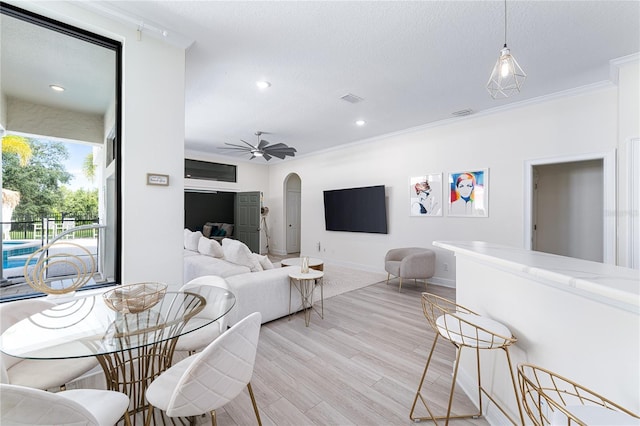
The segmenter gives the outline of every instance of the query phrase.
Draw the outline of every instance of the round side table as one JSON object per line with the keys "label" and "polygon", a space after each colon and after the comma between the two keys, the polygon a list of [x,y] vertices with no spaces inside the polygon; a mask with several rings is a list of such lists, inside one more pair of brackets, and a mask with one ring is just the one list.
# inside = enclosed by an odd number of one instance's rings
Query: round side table
{"label": "round side table", "polygon": [[[296,258],[292,258],[284,259],[280,262],[282,267],[289,266],[301,266],[302,260],[301,256]],[[309,268],[319,271],[323,271],[323,261],[318,258],[309,258]]]}
{"label": "round side table", "polygon": [[[300,294],[302,302],[302,308],[305,319],[305,324],[308,328],[310,322],[311,312],[313,310],[323,319],[323,272],[311,269],[308,273],[304,273],[297,271],[289,272],[290,284],[289,313],[290,319],[292,314],[291,307],[291,299],[292,289],[294,288],[298,290]],[[319,285],[321,290],[321,311],[316,310],[313,304],[313,298],[314,290],[317,285]]]}

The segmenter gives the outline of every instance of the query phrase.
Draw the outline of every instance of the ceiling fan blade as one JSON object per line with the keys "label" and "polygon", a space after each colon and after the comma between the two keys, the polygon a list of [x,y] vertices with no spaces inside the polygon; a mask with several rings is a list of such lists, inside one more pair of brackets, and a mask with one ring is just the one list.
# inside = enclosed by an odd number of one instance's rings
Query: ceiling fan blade
{"label": "ceiling fan blade", "polygon": [[243,140],[240,141],[244,143],[247,145],[252,149],[257,149],[256,147],[247,142]]}
{"label": "ceiling fan blade", "polygon": [[296,152],[297,151],[293,148],[286,147],[288,148],[286,148],[272,149],[269,147],[264,150],[270,153],[275,153],[277,152],[282,154],[294,156]]}
{"label": "ceiling fan blade", "polygon": [[230,146],[222,146],[219,148],[224,149],[241,149],[245,151],[250,151],[248,150],[250,149],[245,146],[232,144],[232,143],[225,144]]}
{"label": "ceiling fan blade", "polygon": [[267,149],[272,150],[277,150],[285,148],[289,148],[288,146],[282,143],[276,143],[278,144],[274,144],[267,147]]}
{"label": "ceiling fan blade", "polygon": [[269,142],[263,139],[264,140],[260,140],[260,141],[257,148],[260,149],[262,149],[266,147],[269,143]]}
{"label": "ceiling fan blade", "polygon": [[279,151],[268,151],[268,154],[272,156],[276,157],[280,159],[284,159],[286,155],[286,154],[283,153]]}
{"label": "ceiling fan blade", "polygon": [[268,153],[264,152],[263,153],[263,158],[267,161],[269,161],[272,157]]}
{"label": "ceiling fan blade", "polygon": [[244,146],[236,144],[228,143],[225,142],[225,144],[231,146],[243,149],[247,150],[245,149],[248,149]]}
{"label": "ceiling fan blade", "polygon": [[219,149],[224,150],[238,151],[245,152],[250,152],[250,150],[243,147],[219,147]]}

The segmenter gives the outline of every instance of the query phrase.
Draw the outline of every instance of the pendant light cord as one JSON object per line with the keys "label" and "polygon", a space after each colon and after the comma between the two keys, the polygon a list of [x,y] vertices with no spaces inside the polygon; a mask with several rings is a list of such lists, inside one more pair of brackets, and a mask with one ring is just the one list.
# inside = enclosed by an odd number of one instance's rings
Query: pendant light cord
{"label": "pendant light cord", "polygon": [[507,46],[507,1],[505,0],[504,5],[504,48],[508,47]]}

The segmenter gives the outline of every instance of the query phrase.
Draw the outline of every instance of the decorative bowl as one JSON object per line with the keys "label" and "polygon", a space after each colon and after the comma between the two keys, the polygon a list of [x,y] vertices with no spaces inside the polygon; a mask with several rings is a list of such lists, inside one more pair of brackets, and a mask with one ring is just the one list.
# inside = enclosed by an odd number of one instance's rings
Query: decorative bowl
{"label": "decorative bowl", "polygon": [[167,284],[156,282],[146,282],[120,286],[104,293],[103,298],[107,306],[114,311],[124,313],[138,313],[149,309],[158,303],[165,295],[167,288]]}

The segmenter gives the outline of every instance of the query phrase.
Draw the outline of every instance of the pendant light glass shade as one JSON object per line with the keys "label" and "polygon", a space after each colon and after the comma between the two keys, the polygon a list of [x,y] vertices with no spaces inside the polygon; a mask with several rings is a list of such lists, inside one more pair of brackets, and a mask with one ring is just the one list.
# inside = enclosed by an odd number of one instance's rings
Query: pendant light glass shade
{"label": "pendant light glass shade", "polygon": [[519,93],[521,86],[526,78],[526,75],[515,59],[511,54],[507,46],[507,5],[505,0],[504,5],[504,47],[500,50],[500,55],[493,69],[487,85],[487,89],[493,99],[502,98],[507,98],[512,95]]}
{"label": "pendant light glass shade", "polygon": [[501,98],[506,98],[520,92],[521,86],[526,78],[526,74],[519,65],[516,60],[510,53],[510,51],[506,46],[501,50],[500,55],[493,69],[486,88],[494,99]]}

